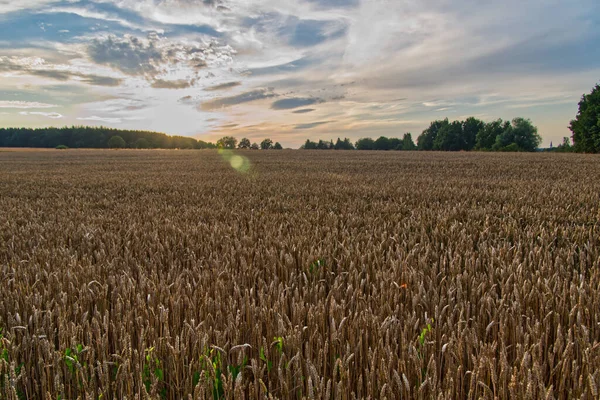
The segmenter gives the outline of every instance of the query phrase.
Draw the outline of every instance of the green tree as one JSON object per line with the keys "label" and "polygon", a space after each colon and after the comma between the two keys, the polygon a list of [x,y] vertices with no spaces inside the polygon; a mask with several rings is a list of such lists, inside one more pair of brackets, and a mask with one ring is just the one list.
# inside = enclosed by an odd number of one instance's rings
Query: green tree
{"label": "green tree", "polygon": [[463,123],[463,139],[465,146],[463,150],[467,150],[469,151],[474,149],[476,145],[477,141],[477,136],[485,127],[485,123],[482,121],[474,117],[469,117]]}
{"label": "green tree", "polygon": [[302,147],[301,147],[302,149],[311,150],[317,149],[317,143],[309,140],[308,138],[306,141]]}
{"label": "green tree", "polygon": [[268,150],[273,148],[273,142],[270,138],[266,138],[261,142],[260,146],[262,150]]}
{"label": "green tree", "polygon": [[590,94],[583,95],[578,105],[579,109],[575,119],[571,121],[570,126],[575,151],[580,152],[596,153],[600,152],[600,85],[597,84],[593,89]]}
{"label": "green tree", "polygon": [[403,138],[402,141],[402,150],[407,150],[409,151],[416,150],[417,147],[414,142],[412,138],[412,134],[410,133],[405,133]]}
{"label": "green tree", "polygon": [[317,144],[317,149],[322,150],[329,150],[334,148],[334,145],[332,141],[327,141],[319,140],[319,141]]}
{"label": "green tree", "polygon": [[392,149],[392,145],[391,141],[387,137],[381,136],[379,138],[375,140],[374,145],[374,149],[377,150],[390,150]]}
{"label": "green tree", "polygon": [[478,132],[476,136],[476,141],[475,150],[492,150],[495,144],[498,137],[503,134],[504,130],[510,129],[510,121],[503,122],[502,119],[498,119],[498,120],[487,123],[484,125],[483,129]]}
{"label": "green tree", "polygon": [[361,138],[356,142],[355,146],[357,150],[374,150],[375,148],[375,142],[373,139],[369,138]]}
{"label": "green tree", "polygon": [[556,147],[555,151],[558,152],[572,152],[573,150],[573,146],[571,145],[571,141],[569,137],[564,137],[563,140],[562,144]]}
{"label": "green tree", "polygon": [[239,143],[238,146],[239,149],[248,149],[251,147],[251,143],[249,139],[245,138],[242,138]]}
{"label": "green tree", "polygon": [[273,149],[276,150],[281,150],[283,149],[281,144],[279,142],[275,142],[274,146],[273,144]]}
{"label": "green tree", "polygon": [[256,143],[252,143],[251,147],[249,147],[253,150],[257,150],[259,149],[259,145]]}
{"label": "green tree", "polygon": [[349,138],[346,138],[342,141],[338,136],[338,138],[334,146],[335,151],[336,150],[353,150],[355,149]]}
{"label": "green tree", "polygon": [[516,147],[522,151],[534,152],[537,149],[542,140],[538,133],[537,128],[533,125],[529,119],[519,118],[514,118],[510,126],[505,129],[501,135],[497,137],[496,142],[493,147],[494,150],[502,151],[510,146],[510,151],[515,151]]}
{"label": "green tree", "polygon": [[447,117],[445,120],[441,120],[435,121],[430,124],[430,127],[423,131],[421,135],[417,139],[417,145],[419,150],[434,150],[434,142],[440,129],[445,126],[449,124]]}
{"label": "green tree", "polygon": [[457,151],[464,150],[466,146],[463,135],[463,123],[459,121],[455,121],[451,123],[444,123],[438,131],[434,140],[433,147],[434,150],[451,151]]}
{"label": "green tree", "polygon": [[143,138],[138,138],[134,143],[134,147],[140,149],[147,149],[151,147],[150,144],[147,139]]}
{"label": "green tree", "polygon": [[217,147],[223,149],[235,149],[237,144],[237,139],[231,136],[226,136],[224,137],[223,137],[217,141]]}
{"label": "green tree", "polygon": [[126,146],[126,142],[121,136],[115,135],[109,139],[108,143],[108,147],[113,149],[118,148],[125,148]]}

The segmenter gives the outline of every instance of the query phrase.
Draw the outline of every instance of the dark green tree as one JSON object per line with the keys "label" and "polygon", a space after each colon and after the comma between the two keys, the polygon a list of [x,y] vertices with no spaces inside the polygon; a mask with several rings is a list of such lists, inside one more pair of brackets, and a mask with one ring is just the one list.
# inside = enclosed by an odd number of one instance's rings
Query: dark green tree
{"label": "dark green tree", "polygon": [[317,149],[322,150],[329,150],[334,148],[334,145],[332,141],[327,141],[319,140],[319,141],[317,144]]}
{"label": "dark green tree", "polygon": [[235,149],[237,144],[237,139],[231,136],[226,136],[224,137],[223,137],[217,141],[217,147],[223,149]]}
{"label": "dark green tree", "polygon": [[434,150],[449,151],[456,151],[465,150],[466,146],[463,135],[463,123],[459,121],[455,121],[451,123],[445,123],[440,127],[434,140],[433,148]]}
{"label": "dark green tree", "polygon": [[150,144],[147,139],[143,138],[138,138],[134,143],[134,147],[140,149],[146,149],[150,148]]}
{"label": "dark green tree", "polygon": [[118,135],[114,135],[109,139],[108,143],[108,147],[113,149],[120,148],[125,148],[127,145],[125,141],[122,137]]}
{"label": "dark green tree", "polygon": [[269,150],[273,148],[273,142],[271,139],[267,138],[261,142],[260,146],[262,150]]}
{"label": "dark green tree", "polygon": [[510,129],[510,121],[503,122],[502,119],[498,119],[498,120],[486,123],[482,130],[479,131],[476,137],[476,141],[475,150],[492,150],[495,144],[498,137],[502,135],[505,130]]}
{"label": "dark green tree", "polygon": [[569,137],[565,137],[564,136],[563,141],[560,145],[556,147],[555,151],[558,152],[572,152],[573,150],[573,146],[571,145],[571,141]]}
{"label": "dark green tree", "polygon": [[379,138],[375,140],[374,145],[374,150],[391,150],[392,148],[392,144],[388,138],[383,136],[380,136]]}
{"label": "dark green tree", "polygon": [[281,144],[279,142],[275,142],[274,146],[273,144],[273,149],[276,150],[281,150],[283,149]]}
{"label": "dark green tree", "polygon": [[477,141],[477,136],[485,127],[485,123],[482,121],[474,117],[469,117],[463,123],[463,139],[465,146],[463,150],[467,150],[469,151],[474,149],[476,145]]}
{"label": "dark green tree", "polygon": [[401,142],[403,141],[398,138],[389,138],[390,150],[402,150],[403,143]]}
{"label": "dark green tree", "polygon": [[435,121],[430,124],[430,127],[423,131],[421,135],[417,139],[417,145],[419,150],[434,150],[434,142],[440,129],[444,126],[449,124],[447,117],[445,120],[441,120]]}
{"label": "dark green tree", "polygon": [[251,147],[251,143],[249,139],[245,138],[242,138],[239,143],[238,146],[239,149],[248,149]]}
{"label": "dark green tree", "polygon": [[335,151],[336,150],[353,150],[355,149],[353,144],[352,143],[349,138],[345,138],[343,141],[339,138],[338,138],[334,146]]}
{"label": "dark green tree", "polygon": [[418,149],[417,148],[412,138],[412,134],[410,133],[405,133],[403,138],[402,141],[402,150],[406,150],[410,151]]}
{"label": "dark green tree", "polygon": [[259,145],[256,143],[252,143],[251,147],[249,147],[253,150],[259,150]]}
{"label": "dark green tree", "polygon": [[542,140],[536,128],[529,119],[519,118],[514,118],[511,124],[501,135],[497,137],[496,142],[493,147],[494,150],[501,151],[523,151],[532,152],[536,150],[540,144]]}
{"label": "dark green tree", "polygon": [[579,110],[575,119],[571,121],[570,126],[575,151],[579,152],[596,153],[600,152],[600,85],[597,84],[593,89],[590,94],[583,95],[579,103]]}
{"label": "dark green tree", "polygon": [[311,150],[317,149],[317,143],[309,140],[308,138],[306,141],[302,147],[301,147],[302,149]]}
{"label": "dark green tree", "polygon": [[374,150],[375,148],[375,142],[373,139],[369,138],[361,138],[356,142],[355,146],[357,150]]}

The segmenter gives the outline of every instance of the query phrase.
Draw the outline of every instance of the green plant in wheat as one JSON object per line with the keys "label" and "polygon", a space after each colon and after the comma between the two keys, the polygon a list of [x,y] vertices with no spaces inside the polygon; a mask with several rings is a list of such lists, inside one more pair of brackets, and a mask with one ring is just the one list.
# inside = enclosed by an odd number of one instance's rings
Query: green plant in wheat
{"label": "green plant in wheat", "polygon": [[[159,383],[164,382],[164,371],[160,360],[154,353],[154,347],[145,350],[145,362],[144,362],[142,374],[144,385],[148,394],[151,390],[152,380],[153,375]],[[164,387],[160,390],[159,394],[161,398],[167,398],[166,388]]]}
{"label": "green plant in wheat", "polygon": [[[429,321],[426,325],[421,331],[418,337],[419,346],[418,353],[419,358],[425,361],[424,355],[425,347],[426,340],[428,335],[432,330],[432,325],[431,325],[434,321],[433,317],[430,324]],[[422,382],[423,382],[427,373],[427,367],[425,366],[422,370],[422,374],[421,378]]]}
{"label": "green plant in wheat", "polygon": [[[204,354],[201,358],[201,372],[196,372],[193,377],[193,387],[198,384],[203,373],[212,388],[213,399],[216,400],[223,398],[224,396],[223,382],[221,376],[222,376],[223,366],[221,354],[217,349],[206,349]],[[231,364],[227,367],[227,371],[234,381],[243,370],[248,363],[248,359],[246,356],[240,365]]]}
{"label": "green plant in wheat", "polygon": [[[83,344],[78,344],[74,349],[68,348],[65,349],[64,356],[63,358],[68,370],[77,383],[80,388],[84,387],[83,386],[83,377],[81,369],[85,370],[87,367],[87,363],[85,362],[82,363],[82,354],[85,352]],[[78,375],[78,371],[80,372]]]}
{"label": "green plant in wheat", "polygon": [[317,274],[321,269],[326,267],[326,262],[322,258],[318,258],[318,259],[312,262],[309,266],[309,272],[312,274]]}

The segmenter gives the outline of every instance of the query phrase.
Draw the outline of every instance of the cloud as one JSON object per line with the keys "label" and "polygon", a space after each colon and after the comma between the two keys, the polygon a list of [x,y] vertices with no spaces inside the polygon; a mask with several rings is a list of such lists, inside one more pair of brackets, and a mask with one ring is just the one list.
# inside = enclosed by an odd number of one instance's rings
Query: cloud
{"label": "cloud", "polygon": [[271,109],[278,110],[285,110],[303,107],[315,104],[323,103],[325,100],[318,98],[287,98],[285,99],[278,100],[272,103]]}
{"label": "cloud", "polygon": [[293,111],[294,114],[302,114],[309,113],[315,111],[315,109],[309,108],[305,109],[302,109]]}
{"label": "cloud", "polygon": [[97,116],[92,116],[88,117],[80,117],[76,120],[85,121],[101,122],[106,123],[120,123],[122,122],[122,118],[101,117]]}
{"label": "cloud", "polygon": [[[194,86],[200,79],[208,77],[216,77],[215,73],[222,74],[218,70],[232,64],[236,52],[230,45],[222,45],[214,39],[204,42],[178,41],[164,38],[154,32],[144,39],[129,35],[121,37],[113,36],[94,39],[87,49],[88,55],[94,63],[110,67],[132,77],[140,76],[147,80],[151,87],[159,89],[182,89]],[[206,68],[212,69],[203,75]]]}
{"label": "cloud", "polygon": [[82,81],[91,85],[111,87],[115,87],[120,85],[123,83],[123,79],[120,79],[109,77],[93,75],[78,75],[82,78]]}
{"label": "cloud", "polygon": [[0,108],[28,109],[52,108],[59,107],[56,105],[36,102],[18,101],[5,101],[1,100],[0,103]]}
{"label": "cloud", "polygon": [[266,89],[258,89],[252,91],[246,92],[235,96],[218,98],[201,104],[200,108],[207,111],[216,110],[227,107],[245,103],[252,102],[258,100],[272,98],[277,96],[276,94]]}
{"label": "cloud", "polygon": [[238,81],[234,82],[229,82],[216,85],[205,88],[204,90],[209,91],[216,91],[229,89],[235,87],[240,86],[242,83]]}
{"label": "cloud", "polygon": [[184,89],[193,86],[195,81],[193,80],[190,81],[186,80],[172,80],[168,81],[168,80],[157,79],[150,85],[154,88],[163,89]]}
{"label": "cloud", "polygon": [[99,64],[103,64],[108,65],[129,75],[147,74],[145,73],[154,74],[158,71],[157,65],[163,62],[165,59],[161,51],[156,48],[153,41],[144,41],[136,37],[128,36],[121,39],[114,36],[110,36],[104,40],[98,39],[93,40],[88,49],[88,54],[93,61]]}
{"label": "cloud", "polygon": [[19,113],[20,115],[27,116],[31,115],[32,116],[41,116],[53,119],[60,119],[64,116],[60,114],[55,112],[50,113],[42,112],[26,112],[24,111]]}
{"label": "cloud", "polygon": [[303,124],[299,124],[294,126],[294,129],[297,130],[311,129],[321,125],[327,124],[331,122],[332,121],[322,121],[318,122],[308,123]]}
{"label": "cloud", "polygon": [[63,82],[73,80],[77,80],[91,85],[112,87],[119,86],[123,81],[122,79],[85,73],[74,71],[67,65],[54,65],[46,63],[45,59],[37,58],[18,58],[0,57],[0,71],[10,72],[14,72],[56,80]]}

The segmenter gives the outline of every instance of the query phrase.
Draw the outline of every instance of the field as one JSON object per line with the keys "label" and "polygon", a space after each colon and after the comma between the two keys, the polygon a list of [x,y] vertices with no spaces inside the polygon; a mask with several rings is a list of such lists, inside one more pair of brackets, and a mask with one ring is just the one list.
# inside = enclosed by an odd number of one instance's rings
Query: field
{"label": "field", "polygon": [[598,399],[600,381],[600,158],[592,155],[375,152],[263,151],[220,154],[214,151],[1,151],[0,161],[0,399],[240,398],[323,399],[478,399]]}

